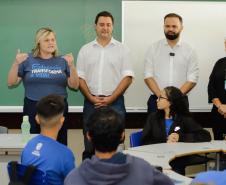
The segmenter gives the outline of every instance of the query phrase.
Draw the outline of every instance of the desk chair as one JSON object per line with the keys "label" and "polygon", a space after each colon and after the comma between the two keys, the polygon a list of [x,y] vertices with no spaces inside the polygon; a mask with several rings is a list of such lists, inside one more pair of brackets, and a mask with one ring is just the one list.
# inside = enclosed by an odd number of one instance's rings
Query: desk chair
{"label": "desk chair", "polygon": [[[142,146],[141,145],[141,139],[143,130],[139,130],[139,131],[134,132],[130,134],[130,147]],[[163,171],[162,167],[160,166],[154,166],[155,168],[161,172]]]}
{"label": "desk chair", "polygon": [[0,126],[0,134],[7,134],[8,132],[8,128],[3,126]]}
{"label": "desk chair", "polygon": [[9,185],[12,185],[17,183],[23,185],[21,184],[28,185],[48,185],[46,173],[38,169],[31,165],[27,166],[20,164],[19,165],[16,161],[13,161],[9,162],[7,167],[10,181]]}
{"label": "desk chair", "polygon": [[131,133],[130,138],[130,147],[134,147],[142,145],[141,144],[142,131],[143,132],[142,130],[139,131]]}

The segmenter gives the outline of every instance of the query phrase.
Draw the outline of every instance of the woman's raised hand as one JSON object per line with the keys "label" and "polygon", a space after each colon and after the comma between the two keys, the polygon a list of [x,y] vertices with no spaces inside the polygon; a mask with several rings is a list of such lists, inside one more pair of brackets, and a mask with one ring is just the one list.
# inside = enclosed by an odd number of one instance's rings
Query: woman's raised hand
{"label": "woman's raised hand", "polygon": [[28,57],[28,54],[26,53],[22,53],[21,54],[20,49],[18,49],[17,52],[16,56],[15,61],[16,64],[20,64],[24,62]]}

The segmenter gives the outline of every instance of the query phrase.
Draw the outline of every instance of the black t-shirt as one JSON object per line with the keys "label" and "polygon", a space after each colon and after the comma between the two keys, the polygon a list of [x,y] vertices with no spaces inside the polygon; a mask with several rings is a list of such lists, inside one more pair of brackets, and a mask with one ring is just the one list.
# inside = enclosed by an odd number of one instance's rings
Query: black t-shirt
{"label": "black t-shirt", "polygon": [[226,88],[225,84],[226,76],[226,57],[219,59],[216,63],[209,78],[208,91],[208,97],[209,103],[212,103],[212,99],[217,98],[219,98],[222,103],[225,104],[226,102]]}

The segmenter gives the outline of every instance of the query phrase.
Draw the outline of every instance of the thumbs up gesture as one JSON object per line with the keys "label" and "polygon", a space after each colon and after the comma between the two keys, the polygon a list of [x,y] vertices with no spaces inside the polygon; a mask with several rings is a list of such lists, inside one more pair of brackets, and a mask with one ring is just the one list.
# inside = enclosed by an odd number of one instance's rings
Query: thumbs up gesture
{"label": "thumbs up gesture", "polygon": [[26,53],[22,53],[21,54],[20,49],[18,49],[17,52],[16,56],[15,61],[16,64],[20,64],[25,61],[28,57],[28,54]]}
{"label": "thumbs up gesture", "polygon": [[74,65],[74,58],[72,54],[73,53],[70,53],[63,56],[63,57],[67,62],[69,67],[73,67]]}

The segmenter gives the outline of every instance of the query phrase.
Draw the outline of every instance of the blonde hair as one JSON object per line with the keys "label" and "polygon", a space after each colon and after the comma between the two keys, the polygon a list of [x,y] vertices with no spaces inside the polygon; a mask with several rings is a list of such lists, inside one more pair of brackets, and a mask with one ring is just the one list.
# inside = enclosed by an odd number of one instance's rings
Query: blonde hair
{"label": "blonde hair", "polygon": [[[35,38],[35,46],[32,50],[33,57],[38,57],[40,54],[40,44],[39,44],[41,39],[45,38],[47,36],[51,33],[53,33],[55,38],[56,38],[56,34],[55,33],[51,28],[45,27],[46,28],[41,28],[38,30],[37,30]],[[56,44],[56,50],[52,53],[54,57],[56,57],[58,53],[58,49]]]}

